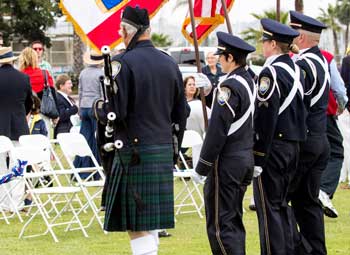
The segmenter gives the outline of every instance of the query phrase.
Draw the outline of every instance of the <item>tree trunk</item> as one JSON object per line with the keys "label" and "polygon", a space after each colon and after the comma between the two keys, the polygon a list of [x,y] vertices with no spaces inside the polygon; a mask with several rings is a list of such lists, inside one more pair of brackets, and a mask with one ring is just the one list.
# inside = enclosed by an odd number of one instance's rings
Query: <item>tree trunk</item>
{"label": "tree trunk", "polygon": [[73,66],[74,76],[75,74],[78,78],[79,76],[79,75],[84,66],[83,65],[83,52],[84,46],[79,36],[74,32],[73,41]]}
{"label": "tree trunk", "polygon": [[349,26],[350,24],[347,24],[345,32],[345,52],[346,50],[349,45]]}
{"label": "tree trunk", "polygon": [[304,9],[303,0],[295,0],[295,10],[299,12],[303,13]]}
{"label": "tree trunk", "polygon": [[338,41],[337,32],[333,30],[332,32],[333,32],[334,48],[334,54],[336,62],[337,62],[337,61],[339,58],[339,48]]}

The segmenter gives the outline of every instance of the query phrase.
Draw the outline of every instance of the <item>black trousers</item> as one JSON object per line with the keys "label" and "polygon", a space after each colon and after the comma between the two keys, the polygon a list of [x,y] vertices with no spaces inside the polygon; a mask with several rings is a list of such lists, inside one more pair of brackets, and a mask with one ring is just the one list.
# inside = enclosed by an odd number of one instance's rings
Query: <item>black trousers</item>
{"label": "black trousers", "polygon": [[245,230],[242,219],[243,214],[242,210],[243,206],[242,203],[245,192],[252,179],[254,161],[253,157],[252,150],[240,152],[232,156],[220,156],[215,168],[208,176],[204,188],[204,194],[206,214],[207,229],[207,233],[213,255],[241,255],[245,254]]}
{"label": "black trousers", "polygon": [[325,192],[332,197],[333,197],[338,185],[342,167],[344,159],[344,155],[343,138],[341,133],[338,127],[335,116],[327,115],[327,137],[330,147],[330,157],[326,167],[322,174],[321,180],[320,189]]}
{"label": "black trousers", "polygon": [[263,255],[277,255],[294,254],[293,236],[291,228],[290,211],[287,200],[288,189],[296,171],[299,153],[299,146],[298,142],[294,142],[279,140],[273,140],[270,153],[262,173],[258,178],[254,178],[253,186],[254,190],[254,196],[258,219],[261,253]]}
{"label": "black trousers", "polygon": [[322,255],[327,254],[325,242],[324,221],[324,217],[322,208],[318,198],[320,187],[320,183],[322,174],[327,165],[330,151],[326,134],[322,135],[309,135],[306,141],[300,144],[300,159],[295,177],[290,190],[290,195],[291,203],[295,218],[295,220],[299,227],[299,233],[297,230],[297,226],[294,224],[293,228],[294,232],[294,238],[296,246],[297,254],[309,254],[302,247],[302,241],[305,239],[312,249],[312,254]]}

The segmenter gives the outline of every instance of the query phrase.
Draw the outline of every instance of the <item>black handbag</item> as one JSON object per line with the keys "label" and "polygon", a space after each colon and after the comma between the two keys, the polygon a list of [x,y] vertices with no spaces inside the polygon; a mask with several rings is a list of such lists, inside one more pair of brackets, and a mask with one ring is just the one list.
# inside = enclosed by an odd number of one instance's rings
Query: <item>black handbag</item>
{"label": "black handbag", "polygon": [[51,119],[56,119],[58,116],[59,118],[59,113],[57,109],[56,103],[53,97],[51,89],[47,84],[47,74],[45,70],[42,70],[44,77],[44,88],[42,97],[41,102],[41,106],[40,110],[42,114],[50,118]]}

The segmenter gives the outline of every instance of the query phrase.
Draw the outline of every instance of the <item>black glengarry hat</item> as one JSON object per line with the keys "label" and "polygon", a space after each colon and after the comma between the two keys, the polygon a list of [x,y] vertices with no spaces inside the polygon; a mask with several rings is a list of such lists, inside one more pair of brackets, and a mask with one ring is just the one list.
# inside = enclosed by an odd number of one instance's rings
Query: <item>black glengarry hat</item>
{"label": "black glengarry hat", "polygon": [[149,17],[147,9],[140,9],[137,5],[135,8],[128,6],[127,5],[123,12],[122,17],[122,22],[128,23],[129,24],[137,28],[143,27],[145,28],[149,27],[150,24]]}
{"label": "black glengarry hat", "polygon": [[290,26],[295,29],[300,29],[320,34],[321,33],[323,29],[327,28],[327,26],[321,22],[311,17],[305,15],[301,13],[294,11],[290,11]]}
{"label": "black glengarry hat", "polygon": [[293,41],[293,39],[299,35],[299,34],[300,33],[293,29],[288,26],[271,19],[264,18],[260,21],[263,28],[263,40],[274,40],[279,42],[291,44]]}
{"label": "black glengarry hat", "polygon": [[217,50],[214,55],[219,55],[225,53],[225,52],[229,53],[235,51],[240,51],[240,52],[248,54],[255,51],[256,49],[238,37],[224,32],[217,32],[218,43]]}

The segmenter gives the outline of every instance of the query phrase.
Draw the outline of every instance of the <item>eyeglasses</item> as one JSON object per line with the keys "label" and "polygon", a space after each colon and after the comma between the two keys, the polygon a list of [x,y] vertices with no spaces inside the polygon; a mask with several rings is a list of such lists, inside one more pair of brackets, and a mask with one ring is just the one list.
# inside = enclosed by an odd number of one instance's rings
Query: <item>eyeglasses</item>
{"label": "eyeglasses", "polygon": [[33,48],[33,50],[38,51],[43,51],[43,48]]}

